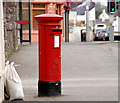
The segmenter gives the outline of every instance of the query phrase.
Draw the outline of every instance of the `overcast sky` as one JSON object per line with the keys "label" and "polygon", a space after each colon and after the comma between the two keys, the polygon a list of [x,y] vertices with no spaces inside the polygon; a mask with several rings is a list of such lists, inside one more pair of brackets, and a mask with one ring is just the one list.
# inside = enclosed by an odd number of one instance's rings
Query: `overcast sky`
{"label": "overcast sky", "polygon": [[93,0],[91,1],[98,2],[102,2],[100,3],[107,6],[107,0]]}

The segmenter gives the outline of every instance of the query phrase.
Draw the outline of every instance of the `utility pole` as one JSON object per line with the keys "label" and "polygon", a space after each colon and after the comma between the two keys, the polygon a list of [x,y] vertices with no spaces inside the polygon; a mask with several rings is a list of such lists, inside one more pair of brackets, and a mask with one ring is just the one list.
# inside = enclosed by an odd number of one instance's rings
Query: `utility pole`
{"label": "utility pole", "polygon": [[86,0],[86,41],[89,42],[90,40],[89,27],[89,12],[90,0]]}
{"label": "utility pole", "polygon": [[110,14],[109,18],[110,16],[109,21],[109,41],[114,41],[114,27],[112,25],[114,21],[114,14]]}
{"label": "utility pole", "polygon": [[1,103],[4,99],[4,71],[5,63],[5,59],[4,46],[4,32],[3,19],[3,0],[0,0],[0,24],[1,22],[0,29],[0,101]]}

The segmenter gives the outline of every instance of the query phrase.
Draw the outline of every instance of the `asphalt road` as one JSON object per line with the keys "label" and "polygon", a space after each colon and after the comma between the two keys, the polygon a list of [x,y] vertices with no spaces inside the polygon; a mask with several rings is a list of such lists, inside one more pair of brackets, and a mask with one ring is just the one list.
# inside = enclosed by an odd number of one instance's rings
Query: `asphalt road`
{"label": "asphalt road", "polygon": [[118,99],[118,45],[117,43],[97,44],[92,44],[70,43],[63,43],[62,46],[62,96],[56,97],[37,97],[38,74],[38,50],[37,43],[32,43],[32,45],[31,46],[27,45],[21,46],[19,52],[15,53],[11,56],[10,61],[14,61],[17,66],[16,68],[22,80],[25,96],[24,100],[27,101],[117,101]]}

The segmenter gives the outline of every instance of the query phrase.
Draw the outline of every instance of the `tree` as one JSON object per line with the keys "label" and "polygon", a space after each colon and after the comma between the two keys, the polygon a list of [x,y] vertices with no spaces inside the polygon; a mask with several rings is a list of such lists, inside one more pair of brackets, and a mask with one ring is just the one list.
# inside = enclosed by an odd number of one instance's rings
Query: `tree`
{"label": "tree", "polygon": [[100,14],[101,14],[104,9],[105,9],[106,13],[107,11],[107,7],[103,5],[100,4],[100,2],[98,2],[95,4],[95,8],[96,10],[95,11],[96,15],[96,19],[98,19]]}

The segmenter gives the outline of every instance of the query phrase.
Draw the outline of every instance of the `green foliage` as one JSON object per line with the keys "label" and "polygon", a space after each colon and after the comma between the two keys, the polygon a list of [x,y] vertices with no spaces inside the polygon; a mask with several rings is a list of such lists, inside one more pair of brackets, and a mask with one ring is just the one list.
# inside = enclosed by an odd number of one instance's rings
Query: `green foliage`
{"label": "green foliage", "polygon": [[107,11],[107,7],[103,5],[102,6],[99,2],[95,4],[95,9],[96,15],[96,19],[98,19],[100,15],[103,11],[105,8],[106,13]]}
{"label": "green foliage", "polygon": [[10,57],[14,52],[13,49],[9,54],[7,58],[8,60]]}

